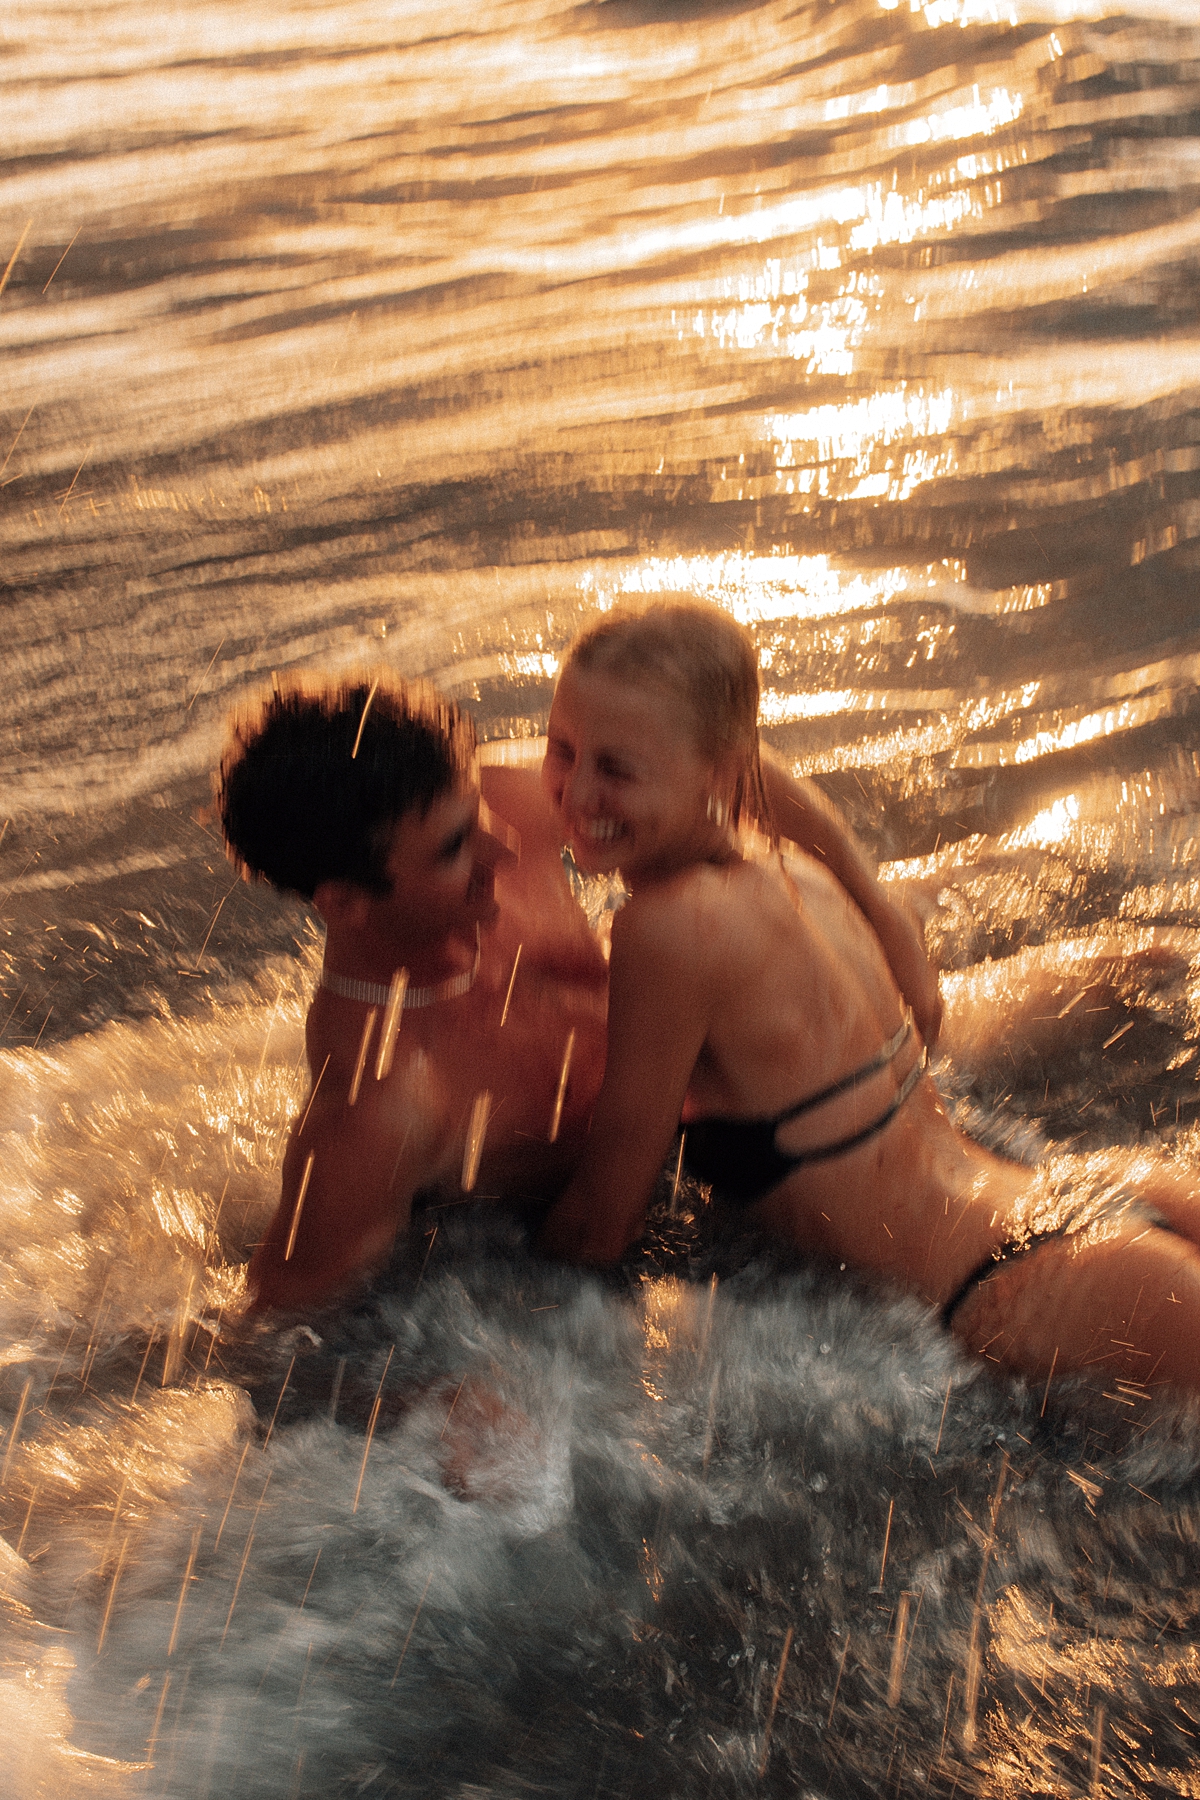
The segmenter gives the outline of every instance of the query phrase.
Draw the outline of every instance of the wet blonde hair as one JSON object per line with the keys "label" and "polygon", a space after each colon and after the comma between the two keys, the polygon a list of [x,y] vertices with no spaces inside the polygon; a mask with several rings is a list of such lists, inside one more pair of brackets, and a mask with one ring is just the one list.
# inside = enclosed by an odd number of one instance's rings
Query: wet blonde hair
{"label": "wet blonde hair", "polygon": [[569,648],[561,667],[652,688],[665,688],[686,704],[699,753],[716,765],[727,764],[735,771],[731,823],[747,817],[762,831],[774,838],[762,782],[758,732],[759,684],[758,658],[750,635],[723,609],[705,602],[683,597],[619,604],[585,627]]}

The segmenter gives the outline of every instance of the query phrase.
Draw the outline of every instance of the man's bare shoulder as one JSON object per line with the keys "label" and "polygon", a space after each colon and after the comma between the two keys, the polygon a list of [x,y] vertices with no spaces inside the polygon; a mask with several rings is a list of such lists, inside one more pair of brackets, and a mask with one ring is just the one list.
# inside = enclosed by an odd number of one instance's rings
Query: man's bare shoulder
{"label": "man's bare shoulder", "polygon": [[431,1059],[418,1052],[400,1058],[380,1077],[370,1054],[362,1062],[338,1040],[345,1035],[320,1018],[319,1000],[310,1013],[309,1049],[313,1079],[309,1094],[294,1124],[284,1161],[281,1201],[265,1237],[251,1261],[249,1281],[254,1309],[319,1305],[351,1289],[385,1258],[398,1232],[406,1229],[413,1192],[441,1181],[449,1164],[452,1126],[443,1084]]}
{"label": "man's bare shoulder", "polygon": [[356,1017],[351,1025],[329,1016],[334,1009],[319,994],[308,1016],[307,1047],[312,1084],[299,1116],[298,1139],[343,1181],[352,1180],[367,1192],[378,1188],[386,1169],[388,1187],[412,1190],[439,1180],[452,1132],[452,1080],[437,1058],[419,1047],[397,1046],[392,1056],[381,1061],[379,1039],[382,1012],[376,1013],[369,1035]]}
{"label": "man's bare shoulder", "polygon": [[[561,851],[562,829],[542,786],[540,776],[541,754],[528,763],[482,763],[480,770],[481,795],[489,808],[520,835],[522,848],[552,851],[556,855]],[[544,749],[543,741],[535,740],[540,748]]]}

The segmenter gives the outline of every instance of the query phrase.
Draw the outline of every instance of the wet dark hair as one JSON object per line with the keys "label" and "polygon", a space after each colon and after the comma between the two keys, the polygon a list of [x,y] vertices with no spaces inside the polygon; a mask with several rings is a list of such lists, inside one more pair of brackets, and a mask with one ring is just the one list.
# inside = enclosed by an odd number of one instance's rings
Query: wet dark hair
{"label": "wet dark hair", "polygon": [[584,629],[567,650],[562,666],[648,686],[665,687],[683,701],[689,713],[698,751],[713,763],[730,762],[736,770],[732,823],[748,815],[768,836],[774,836],[762,782],[757,721],[760,695],[758,657],[750,634],[719,606],[685,597],[618,604]]}
{"label": "wet dark hair", "polygon": [[227,849],[243,872],[310,899],[325,879],[344,879],[380,896],[390,891],[385,864],[392,827],[413,808],[425,815],[433,802],[471,774],[475,745],[473,721],[427,686],[405,684],[386,672],[337,684],[300,681],[277,687],[231,721],[231,737],[217,777],[217,803]]}

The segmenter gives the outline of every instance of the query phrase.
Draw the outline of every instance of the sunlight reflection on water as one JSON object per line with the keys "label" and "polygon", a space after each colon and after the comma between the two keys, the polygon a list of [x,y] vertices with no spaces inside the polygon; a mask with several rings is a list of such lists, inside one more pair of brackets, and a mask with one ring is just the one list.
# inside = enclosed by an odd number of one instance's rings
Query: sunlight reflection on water
{"label": "sunlight reflection on water", "polygon": [[[837,1744],[838,1778],[862,1793],[1083,1791],[1109,1769],[1138,1791],[1191,1792],[1194,1752],[1153,1707],[1187,1693],[1197,1654],[1189,1427],[1150,1435],[1128,1464],[1088,1437],[1035,1454],[1037,1404],[981,1398],[928,1321],[789,1288],[786,1306],[647,1281],[640,1307],[450,1251],[414,1298],[339,1347],[219,1336],[275,1192],[280,1135],[302,1089],[300,1021],[315,942],[302,917],[232,883],[204,810],[228,706],[278,670],[384,665],[437,680],[472,707],[485,737],[530,741],[543,726],[560,653],[585,610],[627,594],[692,590],[728,606],[757,637],[767,735],[797,770],[818,773],[922,906],[951,981],[1004,1009],[1030,950],[1086,956],[1100,933],[1124,933],[1130,1026],[1083,1067],[988,1066],[985,1096],[1059,1142],[1160,1144],[1194,1167],[1200,752],[1196,578],[1200,513],[1196,0],[906,0],[722,6],[510,0],[460,13],[416,0],[330,0],[279,7],[26,0],[0,22],[9,157],[0,173],[0,481],[7,679],[0,691],[0,874],[4,1172],[1,1756],[15,1793],[288,1800],[362,1790],[461,1796],[518,1778],[573,1800],[626,1791],[741,1793],[756,1785],[785,1622],[797,1640],[771,1729],[788,1793],[828,1779],[821,1745]],[[362,1441],[391,1345],[430,1391],[466,1358],[505,1370],[542,1446],[497,1512],[446,1496],[433,1403]],[[1001,1433],[1013,1458],[981,1613],[970,1613]],[[856,1590],[860,1538],[875,1578],[887,1530],[895,1591],[868,1601]],[[293,1365],[320,1370],[300,1414],[288,1412]],[[987,1663],[965,1649],[984,1619]]]}

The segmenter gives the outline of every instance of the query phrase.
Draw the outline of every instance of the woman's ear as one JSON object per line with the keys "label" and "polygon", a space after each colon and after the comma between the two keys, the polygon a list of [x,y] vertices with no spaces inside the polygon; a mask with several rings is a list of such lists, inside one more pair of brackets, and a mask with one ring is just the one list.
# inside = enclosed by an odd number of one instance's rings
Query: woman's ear
{"label": "woman's ear", "polygon": [[356,930],[362,929],[368,923],[373,897],[366,889],[353,882],[331,878],[319,884],[313,894],[313,905],[327,927]]}

